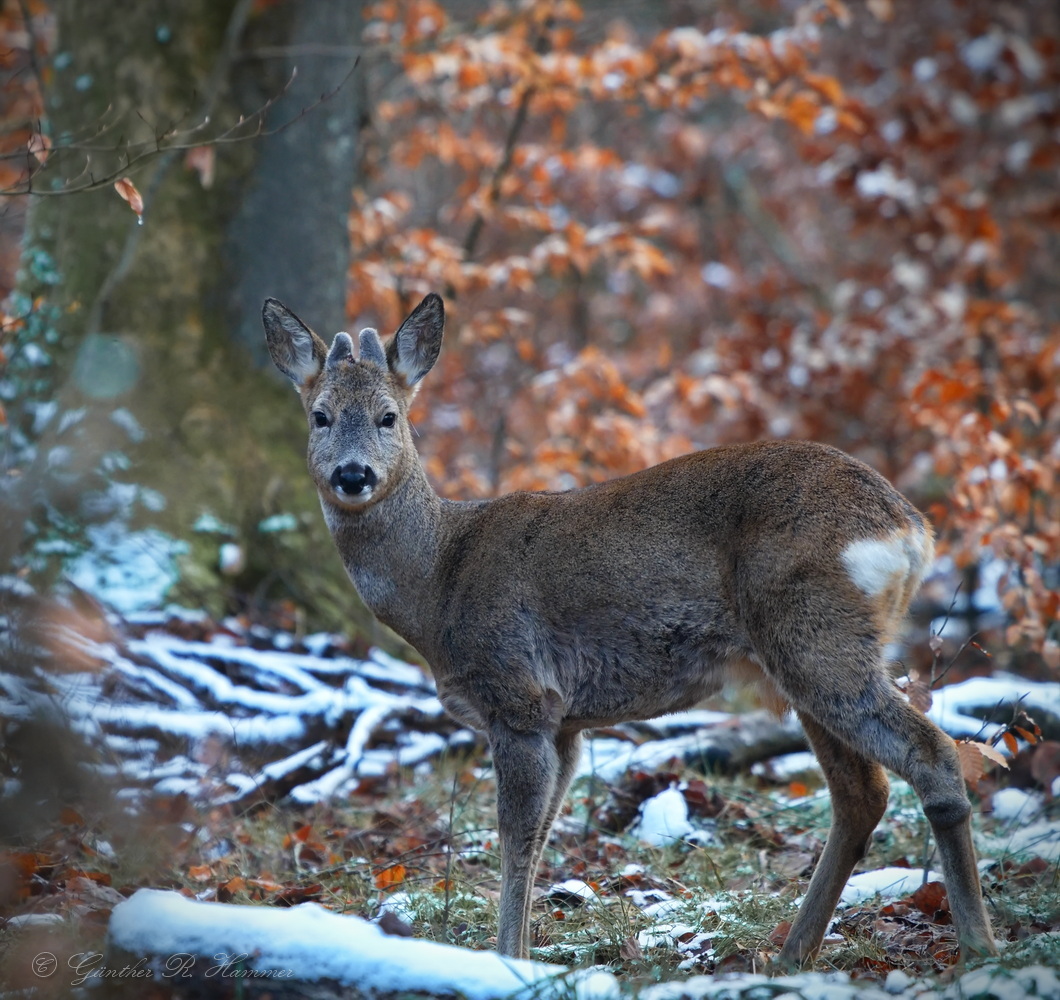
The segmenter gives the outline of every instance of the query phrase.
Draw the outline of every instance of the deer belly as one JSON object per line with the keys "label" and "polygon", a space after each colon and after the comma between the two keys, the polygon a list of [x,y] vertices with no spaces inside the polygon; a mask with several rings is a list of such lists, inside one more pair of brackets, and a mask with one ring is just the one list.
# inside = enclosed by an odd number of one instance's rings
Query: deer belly
{"label": "deer belly", "polygon": [[606,643],[592,648],[581,647],[574,655],[568,654],[566,663],[557,663],[555,672],[565,693],[566,719],[588,725],[603,725],[648,718],[689,708],[721,689],[726,675],[726,657],[710,649],[689,650],[678,655],[654,653],[610,646]]}

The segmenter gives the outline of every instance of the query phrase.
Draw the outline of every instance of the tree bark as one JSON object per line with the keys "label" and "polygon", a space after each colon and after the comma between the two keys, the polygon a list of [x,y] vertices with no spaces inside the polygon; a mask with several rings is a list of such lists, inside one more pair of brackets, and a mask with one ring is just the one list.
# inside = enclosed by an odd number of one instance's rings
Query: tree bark
{"label": "tree bark", "polygon": [[[342,327],[349,252],[347,217],[357,170],[358,131],[364,101],[355,74],[336,95],[320,100],[348,76],[359,39],[360,5],[337,0],[302,0],[255,11],[249,0],[187,0],[179,5],[129,4],[113,18],[78,0],[56,0],[57,41],[44,99],[55,150],[38,183],[61,189],[121,168],[130,144],[211,121],[188,140],[204,141],[281,95],[267,112],[267,136],[212,147],[216,169],[212,183],[187,160],[185,151],[164,153],[128,170],[146,203],[142,226],[109,183],[95,191],[33,198],[25,242],[21,300],[33,304],[36,345],[46,356],[38,380],[22,379],[12,416],[19,434],[35,446],[35,457],[18,461],[13,518],[27,526],[3,552],[46,563],[56,548],[69,548],[84,523],[123,514],[132,524],[151,522],[192,543],[176,597],[218,613],[234,610],[220,599],[229,581],[218,573],[218,545],[225,540],[241,545],[247,561],[232,593],[291,597],[329,628],[372,621],[358,605],[322,526],[303,460],[305,437],[302,415],[287,386],[265,371],[260,309],[265,294],[282,296],[325,332]],[[131,496],[113,489],[115,478],[149,488],[167,501],[164,512],[114,509]],[[291,531],[259,531],[262,520],[276,514],[296,515]],[[191,530],[204,512],[228,527],[205,535]],[[255,56],[263,46],[284,58]]]}
{"label": "tree bark", "polygon": [[[263,366],[267,359],[260,321],[261,302],[268,296],[279,298],[314,322],[325,335],[345,327],[346,280],[350,262],[347,230],[357,158],[356,132],[364,113],[364,67],[360,67],[347,79],[360,33],[360,5],[343,0],[316,0],[289,6],[290,27],[286,33],[288,54],[279,61],[284,73],[259,72],[241,88],[251,97],[247,113],[287,86],[269,114],[269,122],[292,122],[280,132],[265,137],[259,145],[256,167],[228,235],[235,267],[233,304],[239,338]],[[308,113],[303,112],[342,84],[341,90]]]}

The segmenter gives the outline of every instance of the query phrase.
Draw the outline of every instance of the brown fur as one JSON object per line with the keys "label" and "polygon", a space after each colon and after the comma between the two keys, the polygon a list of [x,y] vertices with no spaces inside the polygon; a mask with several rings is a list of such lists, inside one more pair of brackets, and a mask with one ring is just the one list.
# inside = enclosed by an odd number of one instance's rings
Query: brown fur
{"label": "brown fur", "polygon": [[[756,683],[776,710],[794,706],[824,769],[833,796],[833,826],[816,873],[779,958],[789,965],[815,956],[839,895],[887,804],[887,782],[881,763],[907,778],[919,794],[936,834],[961,944],[978,952],[994,952],[970,838],[969,807],[953,742],[903,699],[888,677],[882,646],[898,629],[931,552],[931,531],[920,514],[874,470],[833,448],[807,442],[765,442],[700,451],[629,476],[565,493],[517,493],[486,501],[455,503],[438,498],[421,469],[406,419],[410,397],[439,354],[443,319],[441,299],[429,295],[382,350],[370,331],[362,335],[360,362],[338,338],[331,351],[278,302],[266,302],[264,322],[273,359],[298,387],[310,422],[309,464],[333,538],[358,592],[377,616],[417,648],[432,666],[441,700],[455,717],[487,734],[494,757],[503,858],[498,951],[514,956],[528,954],[531,888],[541,851],[577,765],[583,729],[685,709],[718,689],[728,676]],[[332,487],[333,472],[349,463],[370,467],[379,482],[354,497]],[[388,410],[398,415],[391,428],[380,422]],[[332,424],[316,427],[318,409]]]}

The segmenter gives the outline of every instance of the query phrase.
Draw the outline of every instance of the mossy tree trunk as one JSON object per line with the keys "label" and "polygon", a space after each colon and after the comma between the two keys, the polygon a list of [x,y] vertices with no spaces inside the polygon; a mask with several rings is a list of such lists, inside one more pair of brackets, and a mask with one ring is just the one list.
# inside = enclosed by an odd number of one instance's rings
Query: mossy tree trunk
{"label": "mossy tree trunk", "polygon": [[[148,521],[192,542],[176,597],[220,611],[219,594],[249,593],[263,600],[288,595],[321,624],[367,623],[326,537],[303,463],[305,423],[291,389],[266,369],[259,316],[264,294],[283,296],[326,334],[342,327],[349,253],[347,226],[364,101],[359,70],[329,100],[319,100],[348,76],[360,38],[360,6],[343,0],[302,0],[255,9],[247,0],[186,0],[122,5],[120,16],[105,16],[84,0],[55,0],[58,40],[46,79],[46,114],[55,150],[36,184],[66,190],[121,167],[129,146],[175,126],[183,131],[211,119],[190,141],[206,140],[281,94],[268,111],[265,136],[209,147],[215,168],[212,180],[188,162],[186,150],[161,153],[127,171],[147,203],[142,225],[109,183],[95,191],[37,196],[32,200],[20,294],[32,315],[18,351],[38,378],[24,378],[16,419],[29,446],[17,468],[16,515],[28,525],[19,544],[40,563],[68,544],[86,522],[122,515],[129,523]],[[241,547],[246,567],[235,577],[217,573],[217,550],[224,541]],[[144,489],[114,487],[117,479]]]}

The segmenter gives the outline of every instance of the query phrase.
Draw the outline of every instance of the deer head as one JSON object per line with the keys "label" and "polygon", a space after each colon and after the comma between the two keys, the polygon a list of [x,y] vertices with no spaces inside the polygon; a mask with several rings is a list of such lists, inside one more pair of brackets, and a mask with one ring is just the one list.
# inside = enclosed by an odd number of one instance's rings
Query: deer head
{"label": "deer head", "polygon": [[330,348],[291,311],[275,299],[267,299],[262,314],[270,354],[276,367],[292,381],[300,394],[309,424],[308,466],[322,500],[349,509],[360,509],[379,501],[404,479],[410,463],[417,461],[408,420],[408,408],[420,382],[433,366],[440,352],[444,323],[443,299],[431,293],[419,304],[385,346],[374,329],[366,328],[359,333],[359,356],[355,356],[353,341],[346,332],[336,333]]}

